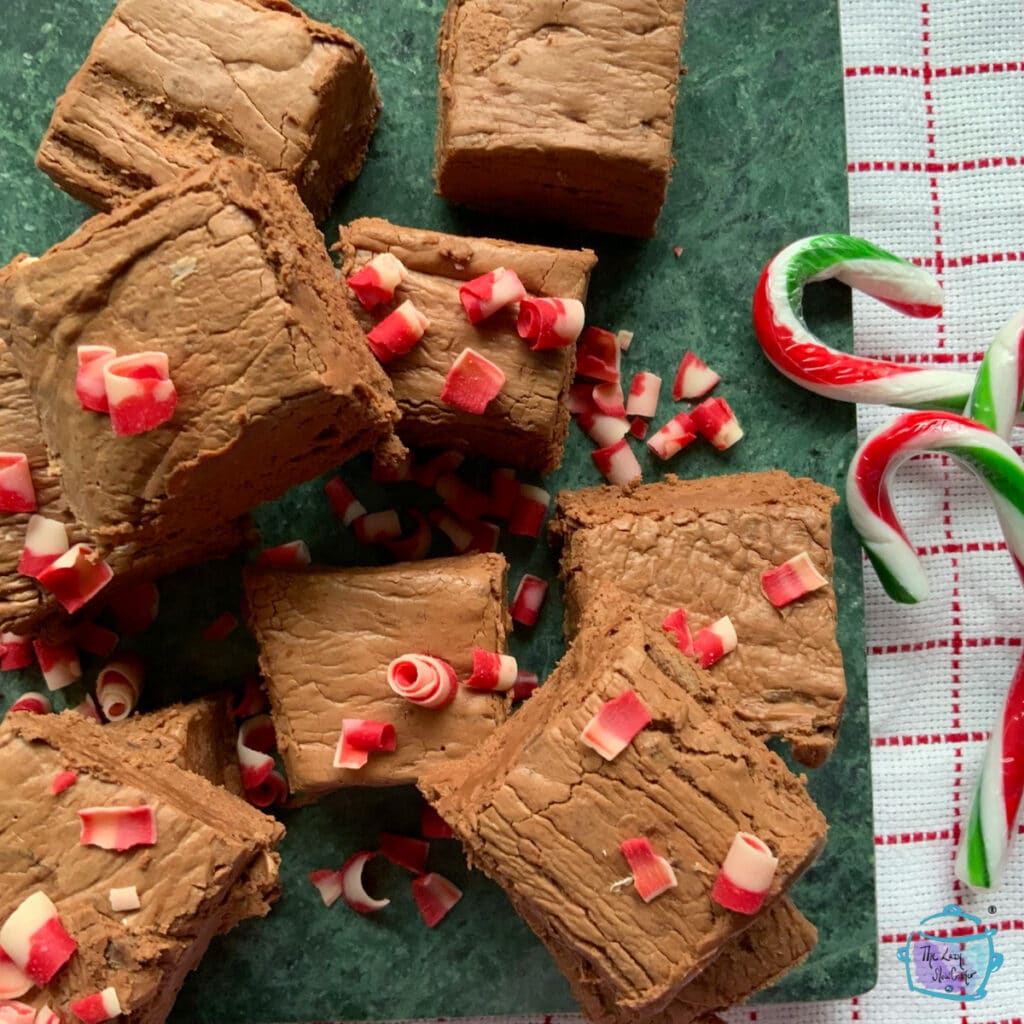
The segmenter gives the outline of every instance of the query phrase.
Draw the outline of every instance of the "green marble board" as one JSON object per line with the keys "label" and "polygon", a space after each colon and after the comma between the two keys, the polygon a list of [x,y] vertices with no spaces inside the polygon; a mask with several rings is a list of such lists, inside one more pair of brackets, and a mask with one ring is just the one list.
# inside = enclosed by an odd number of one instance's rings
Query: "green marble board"
{"label": "green marble board", "polygon": [[[338,220],[377,214],[400,223],[594,248],[600,259],[587,304],[590,321],[637,334],[624,369],[650,369],[670,379],[681,352],[691,345],[723,374],[722,389],[748,432],[744,442],[723,456],[695,444],[670,466],[683,477],[780,467],[839,487],[855,443],[853,410],[804,393],[774,373],[758,353],[749,322],[750,296],[763,261],[792,238],[846,225],[846,191],[838,17],[834,4],[786,0],[691,0],[674,150],[678,164],[656,239],[643,242],[491,220],[448,208],[432,192],[431,169],[436,97],[435,36],[443,0],[304,0],[308,13],[345,27],[365,44],[379,76],[385,110],[361,178],[340,197],[326,235],[333,242]],[[415,834],[420,803],[413,790],[344,791],[307,808],[280,813],[289,833],[282,846],[284,895],[271,916],[215,941],[202,967],[186,984],[171,1018],[177,1024],[257,1024],[274,1021],[548,1013],[574,1008],[566,984],[494,885],[466,868],[453,843],[434,843],[430,864],[466,890],[464,899],[442,926],[431,932],[418,919],[403,871],[383,867],[376,881],[394,900],[382,916],[357,917],[340,904],[326,911],[304,876],[312,869],[339,865],[352,851],[373,846],[379,827]],[[860,554],[842,508],[835,514],[836,588],[841,612],[840,631],[850,692],[840,743],[828,765],[811,773],[810,787],[831,822],[828,850],[795,889],[796,902],[819,927],[822,941],[809,961],[756,1001],[829,999],[861,993],[875,984],[876,960],[872,825]],[[36,254],[72,231],[88,212],[35,171],[32,159],[56,97],[83,57],[114,0],[5,0],[0,38],[0,264],[22,249]],[[163,582],[158,624],[137,643],[151,667],[144,707],[234,684],[255,667],[255,648],[242,628],[218,643],[201,640],[202,627],[239,602],[239,559],[181,573]],[[348,565],[366,557],[329,513],[317,480],[256,511],[266,544],[305,537],[317,562]],[[536,629],[516,632],[512,652],[544,677],[562,653],[560,600],[555,586]],[[849,345],[849,299],[841,289],[823,286],[809,296],[810,318],[833,345]],[[573,427],[563,468],[545,481],[551,491],[599,482],[589,458],[590,443]],[[526,567],[554,579],[555,562],[545,546],[505,541],[515,580]],[[416,500],[417,492],[368,484],[364,462],[345,470],[372,508]],[[39,678],[28,672],[0,678],[0,711]],[[78,686],[55,696],[57,709],[82,697]],[[642,455],[646,479],[656,479],[663,468]],[[672,416],[670,395],[663,393],[658,418]]]}

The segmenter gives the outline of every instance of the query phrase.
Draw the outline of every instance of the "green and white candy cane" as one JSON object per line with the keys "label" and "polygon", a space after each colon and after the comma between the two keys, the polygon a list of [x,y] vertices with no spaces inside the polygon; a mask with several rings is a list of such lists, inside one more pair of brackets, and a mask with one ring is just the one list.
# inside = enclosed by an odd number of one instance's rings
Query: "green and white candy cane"
{"label": "green and white candy cane", "polygon": [[977,374],[965,412],[966,416],[988,427],[1005,439],[1009,438],[1019,413],[1024,395],[1024,310],[1019,310],[998,331],[988,349]]}

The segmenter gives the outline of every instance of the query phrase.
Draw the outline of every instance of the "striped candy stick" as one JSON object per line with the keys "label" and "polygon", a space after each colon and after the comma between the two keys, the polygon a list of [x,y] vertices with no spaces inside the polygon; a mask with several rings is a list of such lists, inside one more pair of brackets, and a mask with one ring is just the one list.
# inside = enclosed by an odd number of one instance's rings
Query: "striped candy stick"
{"label": "striped candy stick", "polygon": [[998,331],[986,352],[976,377],[965,411],[966,416],[988,427],[1005,439],[1009,438],[1019,413],[1024,395],[1024,310],[1019,310]]}
{"label": "striped candy stick", "polygon": [[800,239],[780,251],[764,268],[753,299],[753,320],[758,339],[767,358],[783,375],[816,394],[843,401],[922,408],[942,408],[961,413],[967,403],[973,381],[972,375],[957,371],[928,369],[851,355],[826,346],[808,328],[802,318],[801,306],[804,284],[834,277],[911,317],[934,317],[941,313],[943,298],[940,286],[929,273],[864,240],[841,234],[824,234]]}
{"label": "striped candy stick", "polygon": [[[962,416],[939,412],[915,412],[902,415],[867,438],[854,457],[847,479],[847,500],[851,518],[888,594],[898,601],[916,602],[927,594],[927,585],[918,559],[895,514],[889,494],[890,480],[900,465],[915,453],[926,451],[947,453],[976,474],[989,492],[1018,572],[1024,577],[1024,467],[1010,446],[985,426]],[[1024,785],[1024,668],[1019,666],[988,750],[956,865],[957,876],[968,885],[981,888],[996,884],[1007,855]]]}

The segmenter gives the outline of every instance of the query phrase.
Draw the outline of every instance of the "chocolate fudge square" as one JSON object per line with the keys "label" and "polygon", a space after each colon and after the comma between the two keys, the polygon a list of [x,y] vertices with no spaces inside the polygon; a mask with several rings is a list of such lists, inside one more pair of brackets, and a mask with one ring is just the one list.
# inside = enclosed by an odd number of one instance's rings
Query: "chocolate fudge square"
{"label": "chocolate fudge square", "polygon": [[685,607],[693,631],[727,614],[737,630],[738,647],[709,670],[716,680],[731,683],[740,694],[736,712],[759,736],[785,736],[799,762],[813,767],[825,762],[834,747],[846,694],[842,658],[836,639],[836,601],[830,584],[779,610],[761,592],[761,572],[805,550],[827,579],[832,575],[831,508],[838,500],[831,488],[778,471],[684,481],[674,478],[638,487],[628,494],[609,485],[558,494],[550,531],[551,540],[561,548],[561,576],[565,586],[565,634],[572,636],[582,612],[604,586],[611,585],[636,600],[656,628],[672,609]]}
{"label": "chocolate fudge square", "polygon": [[141,750],[153,757],[199,775],[239,796],[243,795],[236,743],[237,733],[229,708],[229,698],[223,694],[214,694],[185,703],[177,703],[155,711],[131,716],[119,722],[108,724],[118,742],[132,749]]}
{"label": "chocolate fudge square", "polygon": [[[63,926],[78,943],[78,950],[44,990],[21,997],[32,1005],[48,1004],[65,1015],[71,1002],[111,985],[116,991],[126,1019],[134,1024],[160,1024],[165,1018],[187,973],[198,964],[212,936],[234,924],[248,910],[263,914],[276,895],[277,855],[271,851],[284,833],[280,825],[236,797],[196,776],[118,743],[102,728],[71,712],[60,715],[12,715],[0,726],[0,776],[6,782],[0,795],[0,921],[33,892],[41,890],[56,904]],[[157,844],[118,852],[79,844],[79,810],[90,806],[154,806],[157,826]],[[142,908],[128,913],[111,911],[109,889],[136,885]],[[78,781],[55,797],[49,788],[57,772],[76,771]],[[262,877],[266,887],[262,907],[255,907],[249,886],[252,874]]]}
{"label": "chocolate fudge square", "polygon": [[[394,225],[382,219],[364,218],[342,227],[343,274],[347,277],[379,253],[391,252],[410,270],[390,305],[366,312],[347,288],[349,304],[360,323],[368,330],[392,307],[410,299],[430,322],[422,340],[412,351],[387,365],[402,416],[397,430],[407,445],[453,449],[544,473],[554,470],[561,462],[568,425],[567,395],[575,367],[575,346],[538,352],[530,351],[516,333],[514,311],[504,310],[475,325],[470,324],[459,301],[460,284],[503,266],[516,272],[529,294],[585,300],[590,274],[597,261],[591,250],[567,250],[482,238],[472,238]],[[502,390],[481,415],[466,414],[441,402],[440,395],[447,372],[459,354],[470,346],[498,365],[507,377]]]}
{"label": "chocolate fudge square", "polygon": [[542,0],[449,0],[439,34],[439,115],[435,173],[438,192],[448,200],[508,216],[545,217],[589,229],[638,236],[652,236],[665,197],[672,164],[672,140],[685,0],[624,0],[616,5],[590,0],[558,5]]}
{"label": "chocolate fudge square", "polygon": [[[43,437],[73,517],[98,542],[135,543],[153,550],[198,538],[287,489],[390,437],[397,413],[387,379],[367,349],[364,335],[339,295],[334,271],[321,237],[293,188],[248,161],[224,160],[147,193],[107,215],[98,215],[35,262],[22,262],[0,273],[0,335],[5,336],[39,413]],[[74,392],[78,345],[104,343],[124,355],[153,349],[167,355],[179,402],[172,420],[146,433],[117,438],[106,415],[84,410]]]}
{"label": "chocolate fudge square", "polygon": [[[181,538],[181,543],[154,547],[112,542],[99,544],[74,521],[64,499],[59,477],[49,463],[39,421],[28,386],[19,373],[9,349],[0,340],[0,441],[10,450],[27,455],[39,507],[38,514],[65,523],[71,543],[83,542],[94,546],[116,574],[113,581],[80,612],[84,617],[109,598],[115,589],[162,576],[181,566],[223,556],[247,542],[250,530],[246,520],[231,521],[198,537]],[[34,579],[17,572],[30,513],[0,515],[0,632],[25,633],[35,631],[51,634],[64,632],[66,615],[53,596]]]}
{"label": "chocolate fudge square", "polygon": [[[505,695],[461,687],[453,703],[439,710],[422,708],[393,693],[386,680],[387,665],[395,658],[409,653],[434,655],[447,661],[462,680],[472,672],[472,647],[504,652],[509,622],[505,604],[507,564],[500,554],[480,554],[368,568],[282,572],[248,569],[243,577],[248,622],[258,644],[260,665],[270,700],[279,748],[293,792],[316,795],[345,786],[411,784],[431,765],[466,755],[505,720],[509,703]],[[391,722],[396,728],[397,750],[372,754],[366,766],[357,770],[332,767],[344,718]]]}
{"label": "chocolate fudge square", "polygon": [[[713,882],[737,831],[760,835],[780,858],[768,900],[769,906],[815,858],[824,845],[825,821],[798,778],[738,721],[714,680],[680,655],[671,642],[629,610],[585,624],[552,675],[509,721],[461,761],[434,766],[421,777],[420,788],[461,840],[470,861],[500,884],[528,924],[543,922],[546,935],[586,963],[615,1011],[642,1019],[663,1009],[752,919],[725,910],[710,898]],[[581,731],[603,703],[631,689],[654,719],[615,760],[607,761],[580,741]],[[630,871],[618,848],[624,839],[643,836],[674,866],[679,885],[645,904],[630,885],[617,885]]]}
{"label": "chocolate fudge square", "polygon": [[336,190],[358,176],[380,108],[374,75],[363,48],[344,31],[310,19],[285,0],[120,0],[80,69],[60,97],[37,155],[37,165],[65,191],[98,209],[109,210],[124,201],[223,156],[245,156],[292,182],[317,219],[326,215]]}
{"label": "chocolate fudge square", "polygon": [[[690,982],[686,984],[665,1008],[646,1019],[647,1024],[706,1024],[709,1015],[733,1007],[774,982],[805,959],[817,943],[817,931],[785,895],[755,918],[750,927],[724,945],[720,954]],[[605,992],[602,981],[585,960],[573,953],[547,933],[544,921],[540,918],[531,923],[565,976],[585,1018],[593,1024],[637,1024],[638,1017],[631,1012],[618,1011]]]}

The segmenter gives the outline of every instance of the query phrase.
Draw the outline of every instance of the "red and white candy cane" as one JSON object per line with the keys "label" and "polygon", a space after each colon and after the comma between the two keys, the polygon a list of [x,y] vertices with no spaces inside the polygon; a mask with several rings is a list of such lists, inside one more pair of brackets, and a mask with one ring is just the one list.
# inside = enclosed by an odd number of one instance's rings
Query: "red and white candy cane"
{"label": "red and white candy cane", "polygon": [[0,452],[0,512],[7,513],[33,512],[38,507],[27,456],[23,453],[7,452]]}
{"label": "red and white candy cane", "polygon": [[387,668],[387,683],[394,692],[412,703],[425,708],[438,709],[445,707],[454,700],[458,690],[458,677],[453,667],[441,658],[419,654],[407,654],[391,661]]}
{"label": "red and white candy cane", "polygon": [[514,270],[501,267],[462,284],[459,289],[459,297],[470,323],[476,324],[502,309],[527,297],[527,292],[520,279]]}
{"label": "red and white candy cane", "polygon": [[105,665],[98,673],[96,685],[96,696],[105,718],[113,722],[121,721],[128,717],[136,707],[141,694],[145,676],[145,668],[141,657],[133,653],[125,653]]}
{"label": "red and white candy cane", "polygon": [[246,719],[240,723],[236,744],[236,750],[240,768],[243,787],[247,790],[256,788],[264,783],[274,767],[274,760],[270,752],[274,750],[276,743],[276,734],[272,720],[268,715],[262,714]]}
{"label": "red and white candy cane", "polygon": [[81,822],[80,844],[120,852],[139,846],[151,846],[157,843],[157,826],[155,809],[149,804],[135,806],[97,807],[84,808],[77,812]]}
{"label": "red and white candy cane", "polygon": [[517,322],[517,332],[532,350],[537,351],[570,346],[577,341],[584,325],[585,313],[582,301],[570,298],[540,298],[531,297],[521,299]]}
{"label": "red and white candy cane", "polygon": [[57,908],[43,891],[36,891],[25,898],[0,927],[0,947],[18,969],[23,972],[39,987],[45,987],[76,951],[78,945],[62,925]]}
{"label": "red and white candy cane", "polygon": [[713,886],[711,895],[715,902],[727,909],[746,915],[757,914],[769,892],[777,869],[778,861],[767,845],[758,836],[739,831],[734,838]]}
{"label": "red and white candy cane", "polygon": [[116,436],[130,436],[146,432],[162,425],[173,417],[178,401],[178,394],[169,373],[169,361],[165,352],[143,352],[132,355],[121,356],[105,362],[103,367],[104,381],[113,430]]}
{"label": "red and white candy cane", "polygon": [[864,240],[841,234],[823,234],[798,240],[782,250],[764,268],[753,300],[753,320],[758,339],[767,358],[780,372],[798,384],[822,396],[850,402],[963,411],[971,391],[974,376],[963,372],[919,367],[851,355],[830,348],[812,334],[800,316],[804,284],[834,277],[912,317],[935,317],[941,312],[943,301],[940,285],[929,273]]}

